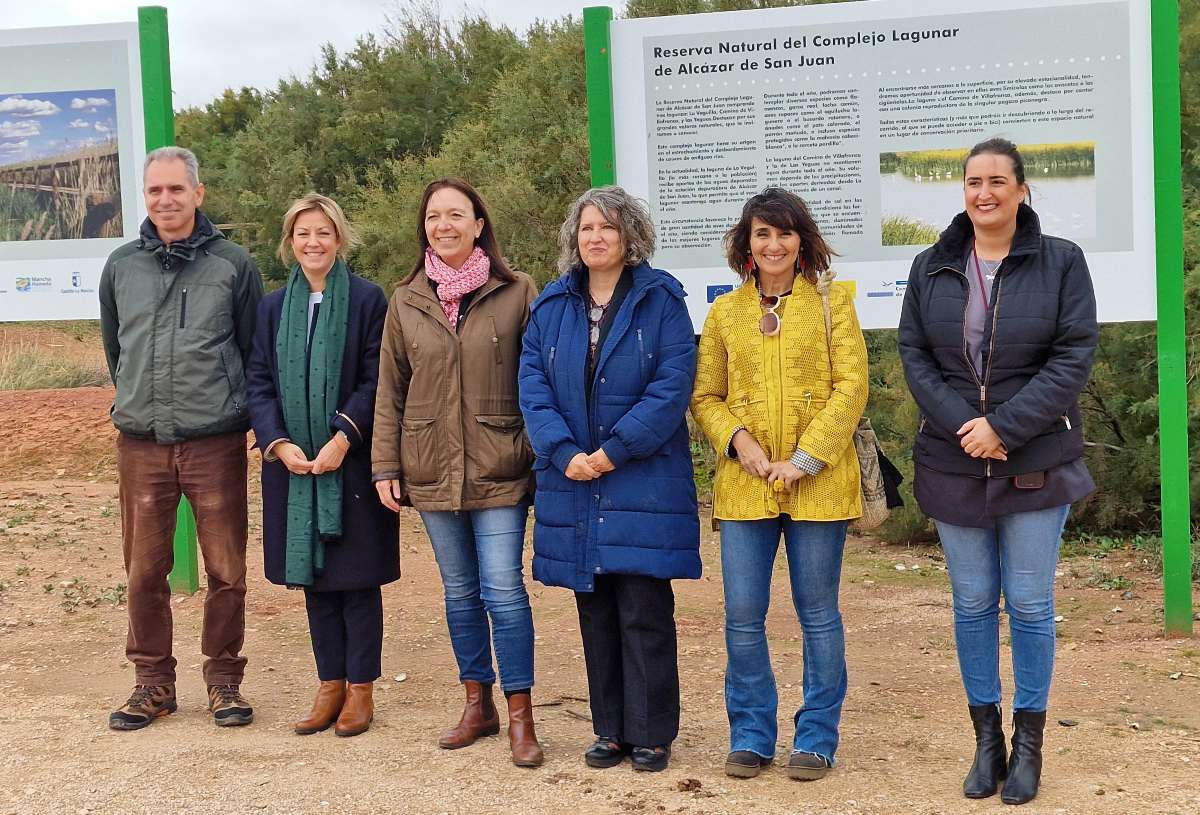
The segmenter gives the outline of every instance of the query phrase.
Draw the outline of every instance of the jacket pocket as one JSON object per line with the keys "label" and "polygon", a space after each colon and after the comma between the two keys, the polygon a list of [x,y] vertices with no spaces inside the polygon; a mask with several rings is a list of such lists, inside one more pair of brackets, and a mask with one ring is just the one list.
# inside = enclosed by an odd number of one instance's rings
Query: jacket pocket
{"label": "jacket pocket", "polygon": [[534,457],[524,427],[523,417],[516,415],[476,415],[476,421],[481,427],[477,439],[479,448],[475,453],[480,478],[488,480],[511,480],[529,472]]}
{"label": "jacket pocket", "polygon": [[189,282],[186,287],[181,287],[179,298],[179,328],[189,333],[204,335],[208,337],[225,336],[232,334],[233,320],[232,302],[233,298],[232,278],[218,283],[195,281]]}
{"label": "jacket pocket", "polygon": [[764,429],[766,425],[767,415],[765,398],[757,398],[744,395],[726,400],[730,411],[739,422],[751,431]]}
{"label": "jacket pocket", "polygon": [[414,418],[404,417],[401,422],[401,462],[404,483],[415,485],[428,485],[437,483],[441,480],[443,472],[439,452],[441,448],[437,438],[436,418]]}
{"label": "jacket pocket", "polygon": [[639,373],[641,382],[645,383],[647,379],[648,358],[646,353],[643,332],[643,328],[637,328],[636,333],[638,349],[638,353]]}
{"label": "jacket pocket", "polygon": [[788,400],[786,404],[789,413],[800,418],[802,425],[807,425],[808,421],[823,410],[828,403],[828,399],[814,395],[814,391],[806,390],[799,395]]}
{"label": "jacket pocket", "polygon": [[234,351],[227,343],[221,350],[221,361],[230,393],[230,397],[235,413],[241,415],[245,410],[245,382],[244,371],[240,354]]}

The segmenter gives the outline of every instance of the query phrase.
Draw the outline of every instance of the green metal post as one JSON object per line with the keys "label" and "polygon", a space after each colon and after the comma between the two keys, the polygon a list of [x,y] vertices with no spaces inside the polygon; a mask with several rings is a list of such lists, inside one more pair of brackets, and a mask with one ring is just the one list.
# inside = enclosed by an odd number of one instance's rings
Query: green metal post
{"label": "green metal post", "polygon": [[174,144],[174,122],[171,84],[167,16],[167,9],[159,6],[139,7],[138,12],[144,121],[147,151]]}
{"label": "green metal post", "polygon": [[174,545],[175,558],[173,568],[168,577],[172,592],[193,594],[198,590],[199,582],[197,555],[197,537],[195,519],[188,501],[184,497],[178,506]]}
{"label": "green metal post", "polygon": [[1157,323],[1160,429],[1160,464],[1164,597],[1164,628],[1168,635],[1191,635],[1193,628],[1191,569],[1191,542],[1188,447],[1185,304],[1184,294],[1179,45],[1179,20],[1177,0],[1151,0],[1151,17],[1154,135],[1155,216],[1157,257]]}
{"label": "green metal post", "polygon": [[[139,7],[138,12],[144,122],[147,151],[174,144],[174,121],[171,86],[167,9],[162,6]],[[172,592],[194,594],[199,587],[196,528],[192,511],[185,497],[178,507],[174,546],[174,566],[168,578]]]}
{"label": "green metal post", "polygon": [[591,181],[593,186],[615,184],[615,139],[609,26],[613,18],[613,11],[609,6],[587,7],[583,11],[585,58]]}

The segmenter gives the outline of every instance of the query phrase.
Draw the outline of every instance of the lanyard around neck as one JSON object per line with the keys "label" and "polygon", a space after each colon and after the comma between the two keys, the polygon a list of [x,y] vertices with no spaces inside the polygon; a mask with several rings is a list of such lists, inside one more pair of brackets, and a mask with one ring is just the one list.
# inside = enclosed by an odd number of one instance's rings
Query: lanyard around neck
{"label": "lanyard around neck", "polygon": [[984,274],[982,273],[980,261],[977,254],[974,242],[972,244],[972,258],[980,288],[982,298],[986,311],[990,306],[989,299],[990,287],[987,283]]}

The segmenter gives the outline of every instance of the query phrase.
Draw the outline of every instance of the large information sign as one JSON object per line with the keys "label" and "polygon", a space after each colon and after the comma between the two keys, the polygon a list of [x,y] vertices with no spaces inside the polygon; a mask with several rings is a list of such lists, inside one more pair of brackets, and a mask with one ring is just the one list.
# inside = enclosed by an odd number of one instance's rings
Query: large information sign
{"label": "large information sign", "polygon": [[1104,322],[1155,318],[1155,249],[1149,3],[1132,0],[992,0],[969,4],[941,0],[860,2],[743,12],[614,21],[611,26],[616,182],[649,201],[660,235],[655,262],[686,283],[693,320],[699,327],[711,301],[736,281],[723,260],[721,240],[748,197],[772,184],[796,191],[808,201],[826,238],[840,255],[835,267],[841,280],[854,280],[859,318],[867,328],[895,327],[911,261],[963,209],[961,165],[969,147],[998,134],[1019,144],[1044,232],[1075,240],[1087,253]]}
{"label": "large information sign", "polygon": [[0,30],[0,321],[51,319],[94,319],[98,317],[97,285],[105,257],[118,245],[136,235],[144,210],[140,193],[141,165],[145,144],[138,24],[131,23],[67,28]]}

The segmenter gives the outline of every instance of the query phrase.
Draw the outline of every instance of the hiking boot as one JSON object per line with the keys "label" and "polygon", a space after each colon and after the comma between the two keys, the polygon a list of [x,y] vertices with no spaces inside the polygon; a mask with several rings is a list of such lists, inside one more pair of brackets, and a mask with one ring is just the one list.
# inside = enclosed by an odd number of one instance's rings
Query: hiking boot
{"label": "hiking boot", "polygon": [[253,721],[253,709],[240,693],[238,684],[208,685],[209,709],[213,716],[214,723],[218,726],[234,726],[247,725]]}
{"label": "hiking boot", "polygon": [[821,756],[811,753],[796,751],[791,754],[787,768],[787,775],[794,780],[806,781],[819,780],[828,774],[830,767],[829,763]]}
{"label": "hiking boot", "polygon": [[768,766],[772,763],[772,759],[761,756],[749,750],[737,750],[729,753],[726,760],[725,771],[726,776],[741,778],[751,778],[756,777]]}
{"label": "hiking boot", "polygon": [[174,685],[140,685],[135,685],[131,695],[123,706],[110,714],[109,727],[115,730],[135,730],[148,726],[154,719],[176,711],[177,705]]}

